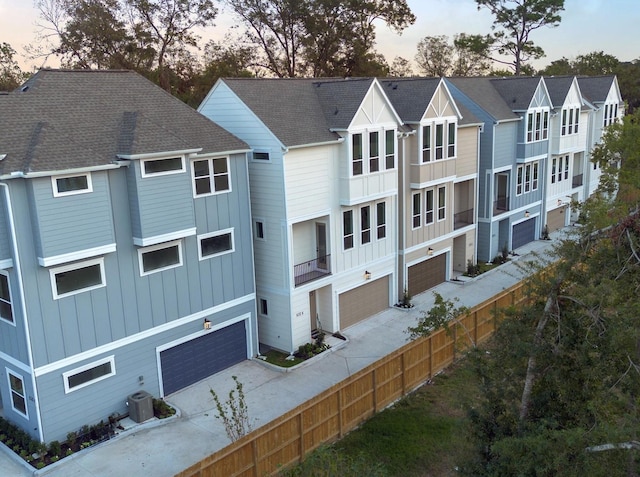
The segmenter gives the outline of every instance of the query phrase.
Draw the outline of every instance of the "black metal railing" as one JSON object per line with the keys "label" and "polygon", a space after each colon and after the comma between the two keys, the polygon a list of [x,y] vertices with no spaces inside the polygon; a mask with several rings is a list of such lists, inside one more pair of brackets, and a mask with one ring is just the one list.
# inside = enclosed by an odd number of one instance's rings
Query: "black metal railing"
{"label": "black metal railing", "polygon": [[326,255],[298,264],[294,265],[294,281],[296,286],[318,279],[331,274],[330,255]]}
{"label": "black metal railing", "polygon": [[572,179],[572,187],[578,187],[583,185],[583,174],[577,174],[579,175],[574,175]]}
{"label": "black metal railing", "polygon": [[493,209],[494,215],[498,215],[503,213],[509,210],[509,205],[508,198],[501,198],[494,201],[494,205]]}
{"label": "black metal railing", "polygon": [[454,229],[458,229],[472,224],[474,223],[474,209],[470,209],[468,210],[459,212],[454,214]]}

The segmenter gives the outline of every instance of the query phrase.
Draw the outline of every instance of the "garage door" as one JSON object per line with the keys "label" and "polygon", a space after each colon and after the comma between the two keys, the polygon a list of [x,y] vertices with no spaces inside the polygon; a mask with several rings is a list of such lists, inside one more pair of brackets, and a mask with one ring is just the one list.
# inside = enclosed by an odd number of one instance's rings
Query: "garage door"
{"label": "garage door", "polygon": [[547,224],[549,232],[555,231],[565,226],[565,219],[566,211],[565,207],[561,207],[551,211],[547,215]]}
{"label": "garage door", "polygon": [[408,291],[412,297],[439,284],[446,280],[446,258],[447,254],[441,254],[408,268]]}
{"label": "garage door", "polygon": [[344,329],[362,320],[387,309],[389,306],[389,282],[388,276],[376,280],[339,295],[340,327]]}
{"label": "garage door", "polygon": [[526,244],[535,240],[535,218],[530,219],[513,226],[512,249],[514,250]]}
{"label": "garage door", "polygon": [[164,392],[165,396],[204,379],[232,365],[247,359],[247,347],[245,327],[245,320],[239,322],[160,352],[160,357]]}

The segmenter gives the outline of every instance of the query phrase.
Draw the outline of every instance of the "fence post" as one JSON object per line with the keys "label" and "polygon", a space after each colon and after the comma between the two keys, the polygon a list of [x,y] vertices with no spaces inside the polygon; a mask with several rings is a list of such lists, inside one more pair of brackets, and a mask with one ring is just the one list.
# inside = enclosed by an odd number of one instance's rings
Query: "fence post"
{"label": "fence post", "polygon": [[377,371],[377,367],[372,370],[372,384],[373,390],[372,388],[373,394],[373,413],[377,413],[378,410],[377,405]]}
{"label": "fence post", "polygon": [[301,463],[303,462],[305,454],[304,443],[304,438],[303,417],[303,413],[302,411],[298,413],[299,419],[299,432],[300,436],[299,447],[299,455],[300,453],[299,462]]}
{"label": "fence post", "polygon": [[478,314],[476,310],[473,317],[475,319],[473,320],[474,326],[474,331],[473,335],[474,337],[474,341],[473,346],[477,346],[478,344]]}
{"label": "fence post", "polygon": [[257,439],[254,438],[252,441],[252,452],[253,456],[254,472],[253,471],[254,477],[260,477],[258,473],[258,460],[259,462],[258,456],[257,443]]}
{"label": "fence post", "polygon": [[401,355],[401,377],[402,395],[404,396],[406,393],[406,376],[405,357],[405,353],[404,351]]}
{"label": "fence post", "polygon": [[337,395],[338,399],[338,421],[339,433],[338,437],[342,437],[343,435],[343,414],[342,393],[342,389],[341,387],[338,391]]}
{"label": "fence post", "polygon": [[433,352],[432,337],[430,334],[428,338],[429,346],[429,379],[433,379]]}

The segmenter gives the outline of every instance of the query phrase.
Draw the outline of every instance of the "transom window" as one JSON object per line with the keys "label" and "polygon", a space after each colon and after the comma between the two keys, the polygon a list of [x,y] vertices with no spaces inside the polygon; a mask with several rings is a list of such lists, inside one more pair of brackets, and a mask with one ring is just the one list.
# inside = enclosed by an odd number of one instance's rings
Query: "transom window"
{"label": "transom window", "polygon": [[114,355],[109,357],[93,362],[70,371],[63,373],[63,377],[65,393],[72,392],[105,379],[116,374]]}
{"label": "transom window", "polygon": [[536,110],[527,114],[527,133],[526,142],[533,142],[548,139],[548,130],[549,110]]}
{"label": "transom window", "polygon": [[9,285],[8,275],[5,271],[0,271],[0,318],[1,318],[12,323],[14,322],[11,297]]}
{"label": "transom window", "polygon": [[229,253],[235,251],[234,244],[233,229],[226,229],[203,235],[198,236],[199,244],[199,256],[200,260],[207,259]]}
{"label": "transom window", "polygon": [[73,195],[92,192],[92,186],[91,175],[89,173],[85,174],[52,177],[53,193],[54,197]]}
{"label": "transom window", "polygon": [[12,409],[24,417],[28,418],[28,414],[26,402],[26,394],[23,377],[7,369],[7,374],[10,388]]}
{"label": "transom window", "polygon": [[58,299],[64,297],[106,286],[104,271],[104,258],[100,258],[76,263],[55,268],[50,270],[53,294],[54,299]]}
{"label": "transom window", "polygon": [[142,173],[142,177],[165,175],[185,172],[185,167],[183,157],[172,157],[174,158],[158,159],[149,159],[141,161]]}
{"label": "transom window", "polygon": [[230,182],[229,163],[228,157],[215,158],[193,161],[194,196],[198,196],[214,194],[223,192],[227,192],[231,190]]}
{"label": "transom window", "polygon": [[377,239],[382,239],[386,237],[386,202],[380,202],[376,204],[376,221]]}
{"label": "transom window", "polygon": [[360,213],[361,221],[360,223],[361,227],[361,243],[364,244],[371,242],[371,225],[370,206],[365,206],[360,209]]}
{"label": "transom window", "polygon": [[139,249],[138,252],[139,256],[140,272],[142,276],[181,266],[182,264],[182,249],[181,240],[169,242],[155,245]]}
{"label": "transom window", "polygon": [[353,248],[354,244],[353,229],[353,210],[348,210],[343,212],[343,246],[345,250]]}

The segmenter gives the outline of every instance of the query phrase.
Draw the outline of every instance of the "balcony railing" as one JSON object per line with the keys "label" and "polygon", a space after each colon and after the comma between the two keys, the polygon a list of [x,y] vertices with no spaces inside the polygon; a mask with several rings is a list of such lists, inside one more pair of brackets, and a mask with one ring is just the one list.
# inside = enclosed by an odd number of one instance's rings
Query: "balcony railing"
{"label": "balcony railing", "polygon": [[583,174],[577,174],[579,175],[574,175],[572,179],[572,187],[578,187],[583,185]]}
{"label": "balcony railing", "polygon": [[318,279],[331,274],[330,255],[325,255],[309,261],[294,265],[294,277],[295,287]]}
{"label": "balcony railing", "polygon": [[494,205],[493,210],[494,215],[498,215],[508,211],[509,209],[509,205],[508,198],[501,198],[494,201]]}
{"label": "balcony railing", "polygon": [[459,212],[454,214],[454,229],[458,229],[472,224],[474,223],[474,209],[470,209],[465,211]]}

